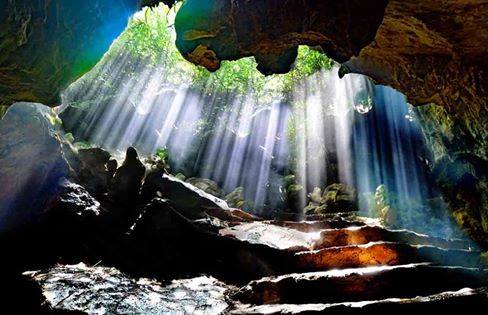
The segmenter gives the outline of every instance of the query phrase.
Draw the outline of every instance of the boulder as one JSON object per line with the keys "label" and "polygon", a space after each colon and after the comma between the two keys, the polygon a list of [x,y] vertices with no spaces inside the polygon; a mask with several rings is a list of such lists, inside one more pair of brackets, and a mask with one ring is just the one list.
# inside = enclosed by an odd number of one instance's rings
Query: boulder
{"label": "boulder", "polygon": [[223,194],[222,190],[215,181],[208,179],[192,177],[185,181],[196,187],[202,190],[207,193],[220,198]]}
{"label": "boulder", "polygon": [[134,279],[114,268],[95,266],[90,267],[81,263],[76,265],[58,265],[46,270],[24,273],[25,278],[36,284],[46,298],[46,308],[57,314],[97,314],[103,309],[103,313],[116,314],[181,314],[185,313],[200,314],[222,314],[229,307],[225,294],[229,288],[224,284],[211,277],[199,277],[191,279],[175,280],[165,285],[153,279]]}
{"label": "boulder", "polygon": [[358,211],[357,198],[357,194],[354,188],[348,186],[344,184],[335,183],[337,184],[328,185],[325,189],[322,197],[321,204],[326,207],[319,211],[325,212],[343,212]]}
{"label": "boulder", "polygon": [[174,207],[186,217],[190,219],[200,219],[206,217],[205,212],[207,210],[229,211],[230,209],[226,202],[186,182],[180,180],[173,176],[163,173],[159,173],[146,178],[142,190],[142,194],[144,198],[153,197],[159,197],[167,199]]}
{"label": "boulder", "polygon": [[74,156],[74,158],[69,160],[70,164],[74,170],[77,182],[81,184],[86,189],[95,196],[99,197],[106,193],[107,193],[110,182],[115,173],[115,169],[117,168],[117,161],[112,159],[110,153],[100,148],[89,148],[87,149],[79,149],[78,154]]}
{"label": "boulder", "polygon": [[10,107],[0,124],[0,228],[2,232],[31,222],[33,218],[40,214],[50,200],[56,193],[59,180],[68,174],[69,166],[63,156],[61,143],[57,134],[59,130],[59,121],[53,111],[44,105],[35,103],[16,103]]}
{"label": "boulder", "polygon": [[61,1],[39,0],[0,1],[0,4],[0,66],[0,106],[8,106],[17,101],[27,101],[41,102],[50,106],[59,105],[61,91],[92,68],[104,54],[114,39],[125,29],[129,17],[139,9],[140,0],[119,0]]}
{"label": "boulder", "polygon": [[320,188],[319,187],[315,187],[311,193],[307,196],[309,197],[311,202],[318,204],[321,203],[322,197],[322,192]]}
{"label": "boulder", "polygon": [[248,206],[244,196],[244,188],[242,187],[237,187],[235,190],[226,195],[224,199],[228,204],[231,207],[235,208],[244,209]]}

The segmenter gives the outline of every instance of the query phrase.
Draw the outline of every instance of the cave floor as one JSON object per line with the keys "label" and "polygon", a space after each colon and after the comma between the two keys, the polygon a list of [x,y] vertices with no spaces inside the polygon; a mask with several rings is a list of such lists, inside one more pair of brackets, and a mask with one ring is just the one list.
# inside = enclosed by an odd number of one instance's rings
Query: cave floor
{"label": "cave floor", "polygon": [[[114,268],[81,264],[55,266],[45,270],[24,273],[25,277],[39,285],[49,310],[78,311],[90,314],[108,313],[119,314],[223,314],[299,314],[322,313],[369,313],[394,310],[448,310],[465,304],[488,305],[487,274],[480,253],[473,249],[468,241],[460,240],[446,240],[403,230],[388,230],[373,220],[345,214],[326,215],[309,221],[294,222],[288,221],[236,220],[240,214],[235,212],[215,236],[218,241],[232,241],[232,245],[224,243],[222,250],[231,253],[223,257],[231,273],[242,272],[239,276],[229,277],[216,271],[165,282],[144,278],[134,278]],[[197,252],[189,255],[196,265],[200,258]]]}

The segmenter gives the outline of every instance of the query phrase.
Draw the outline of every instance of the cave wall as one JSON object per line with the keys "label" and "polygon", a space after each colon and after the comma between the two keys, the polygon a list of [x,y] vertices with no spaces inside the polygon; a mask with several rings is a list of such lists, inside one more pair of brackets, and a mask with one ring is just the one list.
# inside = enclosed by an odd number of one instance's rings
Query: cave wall
{"label": "cave wall", "polygon": [[40,102],[51,106],[59,104],[59,92],[94,66],[108,49],[113,40],[121,33],[127,24],[128,18],[139,9],[139,0],[90,0],[78,1],[48,0],[0,0],[0,106],[8,106],[17,101],[31,101]]}
{"label": "cave wall", "polygon": [[368,1],[354,0],[335,1],[331,0],[291,0],[287,1],[275,0],[218,0],[212,1],[190,0],[184,2],[176,17],[175,26],[178,35],[176,45],[184,57],[193,62],[204,66],[211,71],[218,69],[222,60],[233,60],[248,56],[255,56],[260,71],[266,74],[288,72],[297,54],[297,45],[321,46],[329,56],[340,62],[345,62],[373,40],[377,29],[381,23],[387,0],[372,0]]}

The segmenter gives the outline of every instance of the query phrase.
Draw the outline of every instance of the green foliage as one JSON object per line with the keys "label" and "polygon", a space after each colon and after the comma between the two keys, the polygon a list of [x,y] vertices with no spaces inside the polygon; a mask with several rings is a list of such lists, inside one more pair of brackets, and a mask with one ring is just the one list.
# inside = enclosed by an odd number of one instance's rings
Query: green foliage
{"label": "green foliage", "polygon": [[86,141],[81,141],[74,143],[74,147],[78,149],[87,149],[92,148],[92,144]]}
{"label": "green foliage", "polygon": [[158,148],[156,151],[155,155],[165,164],[167,164],[169,156],[169,152],[167,148]]}
{"label": "green foliage", "polygon": [[173,26],[176,9],[168,9],[164,4],[154,8],[146,9],[138,14],[131,20],[127,29],[113,46],[109,55],[115,56],[126,50],[131,53],[133,58],[148,61],[156,67],[164,67],[167,80],[174,84],[186,83],[195,88],[207,91],[211,93],[244,93],[249,94],[263,102],[268,102],[284,96],[291,91],[295,83],[301,79],[323,69],[330,69],[334,62],[318,50],[304,46],[299,46],[298,55],[293,70],[286,74],[265,76],[256,69],[257,63],[253,57],[243,58],[236,61],[223,61],[220,69],[212,73],[201,67],[191,64],[182,57],[175,45],[176,34]]}

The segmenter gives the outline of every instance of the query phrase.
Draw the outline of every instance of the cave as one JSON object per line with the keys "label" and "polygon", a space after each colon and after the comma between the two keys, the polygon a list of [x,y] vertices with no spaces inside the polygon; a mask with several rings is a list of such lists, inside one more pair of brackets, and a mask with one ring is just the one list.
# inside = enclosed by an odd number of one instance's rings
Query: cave
{"label": "cave", "polygon": [[0,0],[0,245],[3,255],[0,263],[1,313],[12,314],[369,314],[393,311],[455,311],[488,306],[488,84],[488,5],[486,1],[343,0],[169,0],[163,1],[123,0]]}

